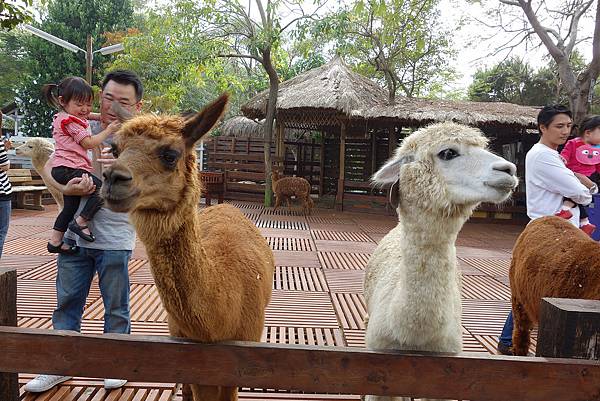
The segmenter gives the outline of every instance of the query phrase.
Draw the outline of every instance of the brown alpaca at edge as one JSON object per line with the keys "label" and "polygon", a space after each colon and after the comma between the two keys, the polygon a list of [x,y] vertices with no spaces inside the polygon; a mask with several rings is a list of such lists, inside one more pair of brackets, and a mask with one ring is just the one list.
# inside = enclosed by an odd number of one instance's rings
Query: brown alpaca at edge
{"label": "brown alpaca at edge", "polygon": [[513,354],[518,355],[527,355],[530,342],[530,328],[538,324],[540,304],[543,297],[586,299],[599,300],[600,296],[600,245],[581,230],[572,225],[569,221],[554,216],[537,219],[528,224],[517,240],[513,250],[509,276],[512,295],[512,306],[514,322],[513,335]]}
{"label": "brown alpaca at edge", "polygon": [[[226,204],[217,205],[200,211],[198,207],[201,191],[195,152],[195,143],[208,133],[221,117],[228,102],[228,96],[224,94],[192,117],[143,115],[129,119],[117,105],[115,111],[124,122],[116,137],[114,152],[117,159],[104,173],[103,196],[111,210],[129,213],[130,219],[147,251],[153,276],[163,304],[168,314],[170,335],[208,343],[231,340],[260,341],[264,323],[265,309],[270,299],[274,267],[274,258],[271,249],[255,225],[236,208]],[[237,399],[237,387],[222,387],[191,384],[194,401],[229,401]]]}
{"label": "brown alpaca at edge", "polygon": [[278,172],[274,171],[271,173],[273,189],[276,199],[274,210],[275,210],[281,205],[281,201],[285,199],[289,211],[291,212],[290,200],[293,195],[302,203],[302,209],[305,214],[310,214],[311,210],[314,205],[313,201],[310,196],[311,186],[307,180],[301,177],[281,177]]}

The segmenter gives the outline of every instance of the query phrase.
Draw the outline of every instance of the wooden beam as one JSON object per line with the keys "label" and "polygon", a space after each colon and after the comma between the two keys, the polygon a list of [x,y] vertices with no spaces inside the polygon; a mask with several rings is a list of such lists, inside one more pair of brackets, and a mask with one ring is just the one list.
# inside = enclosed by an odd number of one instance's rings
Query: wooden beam
{"label": "wooden beam", "polygon": [[[397,147],[397,137],[396,128],[393,124],[388,127],[388,156],[391,157],[394,153]],[[398,131],[400,132],[402,127],[398,127]]]}
{"label": "wooden beam", "polygon": [[[0,326],[8,326],[17,327],[17,309],[16,305],[17,293],[17,278],[16,269],[0,268]],[[7,370],[4,374],[4,370],[0,369],[0,399],[4,401],[17,401],[19,397],[18,377],[17,372],[11,372]]]}
{"label": "wooden beam", "polygon": [[575,358],[600,360],[600,301],[596,300],[567,299],[553,298],[543,298],[540,308],[540,320],[536,352],[537,356],[568,358]]}
{"label": "wooden beam", "polygon": [[320,157],[319,164],[320,169],[319,176],[320,174],[319,181],[319,197],[320,199],[323,195],[324,191],[324,179],[325,145],[325,137],[326,133],[325,131],[321,131],[322,136],[321,137]]}
{"label": "wooden beam", "polygon": [[346,130],[346,122],[342,121],[341,125],[340,134],[339,159],[339,167],[338,186],[335,203],[335,208],[340,211],[344,210],[343,209],[344,188],[345,174],[345,152]]}
{"label": "wooden beam", "polygon": [[134,336],[113,334],[97,335],[82,335],[74,332],[0,327],[0,371],[31,373],[63,374],[90,377],[121,377],[133,381],[156,382],[176,382],[245,387],[283,389],[322,393],[393,395],[448,399],[468,399],[482,401],[503,401],[510,400],[531,401],[548,400],[559,401],[596,400],[600,391],[600,361],[496,356],[476,354],[445,354],[386,352],[376,352],[363,349],[237,342],[213,344],[201,344],[164,337]]}

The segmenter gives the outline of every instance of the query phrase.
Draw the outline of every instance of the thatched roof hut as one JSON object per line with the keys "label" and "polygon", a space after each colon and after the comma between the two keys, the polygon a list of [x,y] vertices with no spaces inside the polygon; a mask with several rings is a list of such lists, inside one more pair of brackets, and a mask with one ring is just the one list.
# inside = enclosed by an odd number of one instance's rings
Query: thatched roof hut
{"label": "thatched roof hut", "polygon": [[[528,147],[536,138],[532,135],[522,135],[536,126],[537,108],[503,103],[494,103],[398,98],[394,104],[388,103],[388,93],[376,83],[348,68],[340,58],[336,57],[327,64],[306,72],[280,84],[276,108],[276,155],[280,157],[285,154],[284,131],[291,128],[321,131],[321,155],[319,171],[319,194],[332,192],[328,188],[335,186],[337,207],[343,207],[345,192],[353,196],[356,186],[369,187],[369,176],[395,151],[399,139],[415,128],[439,121],[452,121],[478,127],[491,138],[495,151],[501,152],[506,148],[516,155],[522,147],[516,146],[519,141],[527,142]],[[243,115],[252,119],[265,118],[269,92],[264,90],[242,106]]]}
{"label": "thatched roof hut", "polygon": [[[286,126],[305,127],[335,124],[339,119],[380,120],[398,125],[415,127],[441,121],[453,121],[477,127],[496,127],[525,129],[537,127],[536,119],[539,109],[535,107],[501,103],[457,101],[407,98],[403,97],[397,98],[395,104],[389,104],[387,91],[371,80],[353,71],[345,65],[341,58],[336,57],[328,63],[306,72],[280,84],[277,103],[277,116],[282,116]],[[242,108],[243,115],[253,119],[261,119],[265,117],[269,90],[265,90],[248,101]]]}

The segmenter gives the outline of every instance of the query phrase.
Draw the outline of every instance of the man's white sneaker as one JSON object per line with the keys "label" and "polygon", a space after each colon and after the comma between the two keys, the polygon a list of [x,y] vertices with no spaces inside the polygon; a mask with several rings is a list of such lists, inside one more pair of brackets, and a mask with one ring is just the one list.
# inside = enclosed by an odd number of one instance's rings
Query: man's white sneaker
{"label": "man's white sneaker", "polygon": [[104,379],[104,388],[109,390],[119,388],[123,386],[127,383],[127,380],[121,379]]}
{"label": "man's white sneaker", "polygon": [[24,388],[25,391],[38,393],[46,391],[61,383],[71,379],[71,376],[53,375],[39,375],[33,379],[26,384]]}

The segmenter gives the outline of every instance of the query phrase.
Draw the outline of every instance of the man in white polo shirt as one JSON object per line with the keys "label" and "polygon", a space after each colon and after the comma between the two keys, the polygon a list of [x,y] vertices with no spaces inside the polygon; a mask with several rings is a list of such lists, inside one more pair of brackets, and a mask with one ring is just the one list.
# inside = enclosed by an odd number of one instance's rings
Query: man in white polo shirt
{"label": "man in white polo shirt", "polygon": [[[587,177],[574,173],[566,167],[557,150],[559,146],[564,144],[570,135],[572,128],[572,112],[567,108],[561,105],[545,106],[539,113],[537,120],[541,137],[538,143],[534,145],[526,155],[525,164],[525,175],[527,214],[531,220],[546,216],[552,216],[561,210],[564,196],[570,198],[578,204],[588,205],[592,200],[592,194],[597,192],[597,186]],[[501,354],[512,355],[512,344],[513,316],[510,312],[499,339],[497,349]],[[569,221],[579,228],[579,208],[572,208],[573,215]]]}

